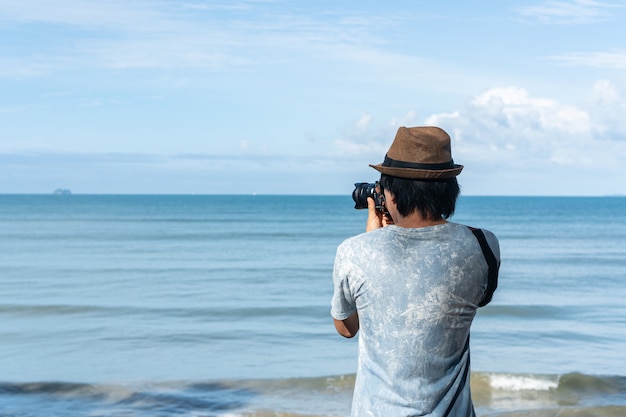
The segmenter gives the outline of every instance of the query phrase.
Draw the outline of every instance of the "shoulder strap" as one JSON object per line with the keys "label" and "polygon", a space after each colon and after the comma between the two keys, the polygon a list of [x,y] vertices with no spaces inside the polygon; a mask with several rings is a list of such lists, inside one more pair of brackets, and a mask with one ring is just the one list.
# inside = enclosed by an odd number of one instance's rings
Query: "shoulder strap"
{"label": "shoulder strap", "polygon": [[478,228],[474,228],[468,226],[477,239],[481,247],[483,254],[488,265],[488,285],[484,296],[478,305],[480,308],[486,305],[491,301],[493,294],[497,288],[499,267],[498,263],[488,243],[482,230]]}

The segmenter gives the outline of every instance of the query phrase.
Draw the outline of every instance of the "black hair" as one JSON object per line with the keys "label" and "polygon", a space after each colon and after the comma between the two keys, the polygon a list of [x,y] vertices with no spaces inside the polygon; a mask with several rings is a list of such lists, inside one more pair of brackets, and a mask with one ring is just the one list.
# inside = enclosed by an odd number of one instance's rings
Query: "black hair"
{"label": "black hair", "polygon": [[417,211],[423,218],[431,220],[437,220],[441,218],[447,219],[454,213],[457,199],[460,192],[460,188],[458,183],[456,177],[446,179],[434,180],[419,180],[407,179],[381,174],[380,183],[383,190],[387,190],[394,196],[399,214],[405,217]]}

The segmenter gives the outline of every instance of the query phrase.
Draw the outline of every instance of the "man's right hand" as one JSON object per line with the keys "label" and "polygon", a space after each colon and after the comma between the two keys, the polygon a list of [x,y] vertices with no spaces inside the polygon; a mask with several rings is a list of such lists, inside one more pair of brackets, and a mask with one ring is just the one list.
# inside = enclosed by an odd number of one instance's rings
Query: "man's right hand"
{"label": "man's right hand", "polygon": [[368,215],[366,225],[366,233],[371,231],[394,223],[391,218],[375,208],[375,200],[371,197],[367,197],[368,207]]}

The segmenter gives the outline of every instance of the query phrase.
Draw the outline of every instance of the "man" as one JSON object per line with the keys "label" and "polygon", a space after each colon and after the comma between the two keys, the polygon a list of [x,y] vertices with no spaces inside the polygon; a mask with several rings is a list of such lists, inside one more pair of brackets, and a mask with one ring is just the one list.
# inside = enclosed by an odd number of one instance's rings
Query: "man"
{"label": "man", "polygon": [[377,417],[424,416],[471,417],[475,415],[470,392],[470,366],[469,340],[470,328],[477,308],[489,302],[496,286],[500,255],[498,242],[493,233],[446,221],[454,212],[459,189],[456,177],[464,167],[453,163],[449,134],[437,127],[400,127],[382,165],[370,165],[381,173],[380,183],[387,213],[376,211],[373,198],[368,198],[369,210],[365,233],[349,238],[338,247],[333,273],[334,289],[331,312],[337,331],[345,337],[354,337],[360,330],[358,366],[352,408],[352,417],[370,416]]}

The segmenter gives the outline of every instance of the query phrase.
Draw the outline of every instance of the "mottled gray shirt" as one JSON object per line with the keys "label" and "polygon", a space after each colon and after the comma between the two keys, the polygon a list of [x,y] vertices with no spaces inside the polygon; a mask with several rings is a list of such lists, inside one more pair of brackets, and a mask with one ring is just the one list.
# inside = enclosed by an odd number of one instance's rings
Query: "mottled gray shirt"
{"label": "mottled gray shirt", "polygon": [[[358,367],[352,409],[352,417],[444,416],[465,417],[474,415],[469,382],[469,332],[478,304],[486,289],[488,281],[488,267],[477,239],[468,227],[448,221],[442,225],[420,228],[385,227],[347,239],[338,248],[333,272],[334,290],[331,313],[335,319],[343,320],[358,310],[360,325]],[[500,257],[498,241],[491,232],[483,230],[499,264]]]}

